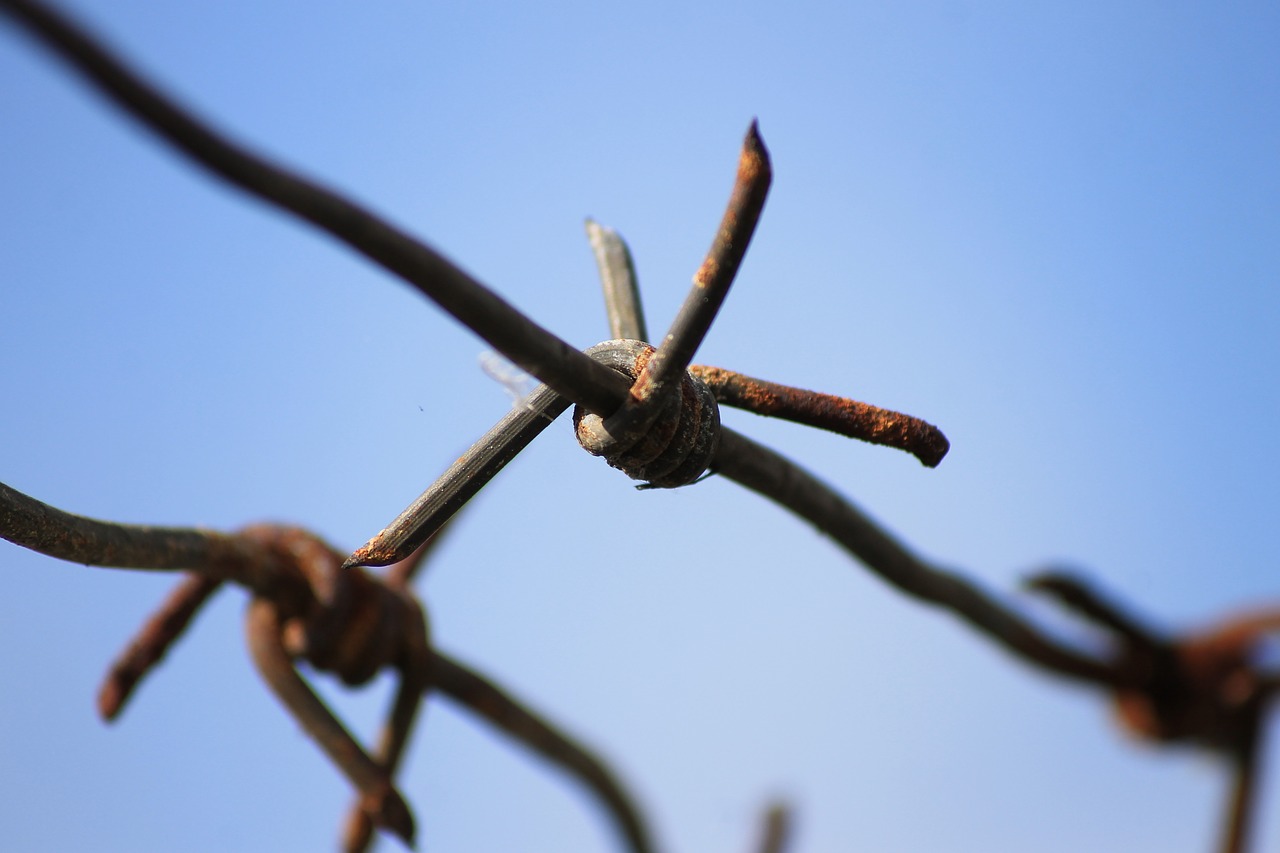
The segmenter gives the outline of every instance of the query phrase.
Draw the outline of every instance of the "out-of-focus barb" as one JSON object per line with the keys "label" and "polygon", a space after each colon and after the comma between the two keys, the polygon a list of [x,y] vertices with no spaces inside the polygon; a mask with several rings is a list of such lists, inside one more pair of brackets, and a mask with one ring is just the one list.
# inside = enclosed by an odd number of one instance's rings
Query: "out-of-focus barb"
{"label": "out-of-focus barb", "polygon": [[[433,649],[425,612],[408,585],[443,526],[569,405],[576,403],[575,428],[582,445],[631,475],[662,487],[687,486],[707,470],[745,486],[812,524],[879,578],[915,601],[944,609],[1032,667],[1109,693],[1125,729],[1155,743],[1195,743],[1226,756],[1236,771],[1221,850],[1236,853],[1247,843],[1263,717],[1280,680],[1258,663],[1265,636],[1280,629],[1280,609],[1232,618],[1207,631],[1166,638],[1078,579],[1061,573],[1037,576],[1029,585],[1107,633],[1112,649],[1105,655],[1062,642],[972,579],[921,557],[812,473],[719,423],[718,402],[907,451],[932,468],[950,446],[940,430],[916,417],[690,363],[720,310],[760,219],[773,172],[755,122],[745,136],[727,209],[686,299],[666,335],[650,347],[630,251],[618,233],[589,221],[587,230],[601,270],[612,340],[583,352],[544,329],[422,241],[332,190],[267,160],[214,130],[143,77],[62,13],[33,0],[0,0],[0,9],[81,75],[91,86],[200,168],[327,233],[414,287],[544,385],[471,448],[394,521],[348,558],[306,530],[262,524],[235,533],[117,524],[71,515],[0,484],[0,537],[55,558],[90,565],[188,573],[112,667],[98,700],[101,714],[114,720],[138,685],[176,643],[204,603],[223,585],[235,584],[250,593],[246,633],[255,664],[272,691],[357,790],[357,802],[345,828],[345,850],[362,850],[378,826],[412,843],[415,819],[393,781],[425,693],[447,695],[578,779],[604,805],[628,850],[647,853],[654,847],[633,800],[603,762],[483,677]],[[299,662],[358,687],[389,668],[400,678],[376,751],[365,751],[298,672]],[[786,845],[788,811],[771,810],[760,850],[776,853]],[[385,577],[363,571],[361,565],[392,565]]]}
{"label": "out-of-focus barb", "polygon": [[[272,692],[359,793],[344,830],[343,849],[352,853],[366,849],[378,826],[411,845],[415,837],[415,818],[393,780],[427,691],[450,695],[580,781],[584,788],[597,796],[632,853],[652,853],[648,832],[629,794],[601,760],[469,668],[433,652],[425,613],[408,585],[439,538],[437,534],[382,577],[360,570],[343,570],[341,553],[307,530],[277,525],[254,525],[232,534],[188,528],[150,528],[115,524],[65,513],[0,483],[0,537],[45,554],[101,566],[185,570],[186,575],[112,666],[98,697],[100,714],[115,720],[136,688],[174,645],[210,596],[228,581],[246,588],[251,594],[245,628],[252,659]],[[379,672],[390,668],[399,676],[395,697],[375,752],[367,753],[296,669],[302,661],[352,687],[367,684]],[[483,701],[460,686],[466,683],[486,686]]]}
{"label": "out-of-focus barb", "polygon": [[1128,733],[1151,742],[1166,744],[1191,743],[1224,756],[1235,777],[1222,828],[1221,852],[1234,853],[1247,849],[1264,717],[1280,683],[1276,673],[1264,667],[1263,647],[1280,628],[1280,606],[1237,614],[1208,629],[1167,637],[1153,630],[1077,576],[1059,570],[1037,574],[1027,582],[1028,589],[1051,597],[1066,609],[1105,631],[1112,637],[1117,668],[1131,675],[1128,681],[1111,691],[1118,721]]}

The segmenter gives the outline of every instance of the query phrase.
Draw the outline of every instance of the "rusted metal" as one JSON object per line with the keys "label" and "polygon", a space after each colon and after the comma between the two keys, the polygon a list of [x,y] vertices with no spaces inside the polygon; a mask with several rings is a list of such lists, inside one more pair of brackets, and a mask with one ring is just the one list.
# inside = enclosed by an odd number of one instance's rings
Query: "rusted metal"
{"label": "rusted metal", "polygon": [[693,286],[655,355],[636,379],[629,398],[640,404],[661,394],[663,388],[677,381],[688,366],[715,318],[734,280],[751,240],[763,209],[772,179],[772,170],[769,155],[760,136],[757,122],[753,120],[744,139],[734,186],[724,215],[710,249],[693,279]]}
{"label": "rusted metal", "polygon": [[674,321],[652,357],[636,377],[622,406],[611,413],[591,410],[606,418],[605,430],[618,440],[625,442],[648,431],[661,412],[666,396],[677,396],[687,368],[723,304],[753,235],[764,205],[772,178],[771,160],[759,134],[757,122],[752,121],[743,143],[734,186],[724,215],[712,244]]}
{"label": "rusted metal", "polygon": [[[704,473],[714,457],[719,438],[719,413],[715,400],[707,386],[687,371],[678,394],[672,395],[661,404],[659,415],[644,433],[631,432],[617,437],[610,432],[607,421],[579,407],[575,408],[573,419],[579,444],[591,454],[604,457],[608,463],[634,479],[645,480],[651,488],[676,488],[694,482]],[[633,379],[653,357],[654,348],[638,341],[619,340],[602,343],[587,350],[588,355]]]}
{"label": "rusted metal", "polygon": [[231,538],[220,534],[189,529],[108,523],[68,513],[34,499],[0,482],[0,537],[59,559],[91,566],[107,566],[154,570],[189,568],[215,569],[219,565],[237,563],[236,545]]}
{"label": "rusted metal", "polygon": [[[0,536],[54,557],[86,564],[154,570],[192,570],[202,579],[184,582],[143,630],[110,675],[104,709],[117,714],[131,690],[165,653],[219,582],[232,581],[251,592],[247,632],[255,660],[271,688],[360,792],[359,813],[349,821],[348,849],[361,849],[376,823],[408,840],[413,834],[412,816],[392,780],[424,691],[430,687],[452,696],[583,780],[608,808],[633,851],[652,848],[633,804],[601,763],[476,674],[431,651],[425,615],[405,585],[414,568],[399,569],[390,582],[343,566],[406,558],[572,401],[599,418],[614,440],[658,422],[656,435],[679,433],[683,416],[667,404],[719,309],[753,233],[770,181],[770,163],[754,122],[745,140],[734,191],[714,243],[675,322],[652,358],[630,380],[540,327],[429,246],[345,198],[259,157],[215,132],[128,67],[62,14],[32,0],[0,0],[0,7],[112,101],[204,169],[323,230],[415,287],[546,386],[538,409],[520,422],[508,421],[483,450],[461,460],[394,524],[398,532],[346,559],[305,530],[262,526],[231,534],[187,529],[117,525],[64,513],[0,484]],[[1048,580],[1038,585],[1112,636],[1112,655],[1086,653],[1057,640],[971,580],[921,559],[828,486],[777,454],[728,429],[721,429],[712,468],[813,523],[881,578],[912,598],[947,609],[1014,654],[1045,671],[1108,690],[1127,730],[1157,743],[1196,742],[1230,758],[1237,774],[1222,849],[1240,851],[1247,839],[1262,716],[1277,688],[1277,678],[1258,669],[1254,657],[1263,635],[1280,626],[1277,613],[1234,619],[1209,632],[1162,638],[1075,580]],[[871,413],[846,400],[738,377],[715,376],[723,395],[754,409],[826,428],[851,429],[897,442],[929,464],[945,453],[945,439],[905,416]],[[296,673],[302,659],[354,686],[386,666],[400,671],[401,683],[376,756],[368,755]],[[644,335],[638,299],[627,328]]]}
{"label": "rusted metal", "polygon": [[221,579],[191,572],[174,589],[112,665],[98,694],[97,706],[100,716],[109,721],[114,720],[121,712],[134,690],[148,673],[160,663],[170,648],[181,636],[199,610],[222,585]]}
{"label": "rusted metal", "polygon": [[[70,515],[0,484],[0,536],[53,557],[67,553],[69,541],[80,558],[101,566],[111,554],[145,565],[173,557],[172,542],[189,543],[178,553],[191,571],[143,627],[109,672],[99,700],[103,714],[116,717],[135,688],[177,640],[208,597],[229,579],[251,592],[245,629],[254,662],[271,690],[360,793],[344,828],[344,851],[364,851],[378,825],[409,842],[413,836],[413,816],[393,781],[425,694],[444,689],[435,683],[439,660],[431,648],[427,618],[408,584],[440,537],[436,536],[381,578],[361,570],[343,570],[341,553],[307,530],[279,525],[253,525],[233,534],[181,528],[136,528]],[[623,787],[600,760],[463,664],[448,660],[446,671],[453,697],[467,705],[465,684],[477,685],[485,719],[503,720],[501,727],[519,741],[560,765],[599,798],[635,853],[651,852],[639,813]],[[296,671],[300,660],[353,686],[367,683],[379,669],[393,668],[399,676],[394,702],[373,754],[366,752]]]}
{"label": "rusted metal", "polygon": [[268,685],[303,728],[361,793],[360,806],[374,823],[390,831],[412,847],[416,825],[406,802],[395,788],[387,772],[366,753],[299,675],[282,639],[285,623],[275,603],[263,598],[256,598],[250,603],[246,625],[248,644],[256,666]]}
{"label": "rusted metal", "polygon": [[[374,760],[389,778],[394,778],[406,748],[424,697],[432,685],[432,655],[429,645],[425,614],[415,599],[407,598],[407,623],[403,636],[405,640],[398,666],[400,677],[391,712],[380,732]],[[367,848],[373,837],[374,822],[361,797],[350,807],[343,831],[343,849],[349,853],[359,853]]]}
{"label": "rusted metal", "polygon": [[1111,695],[1118,722],[1129,734],[1151,742],[1168,744],[1191,743],[1223,756],[1234,777],[1223,824],[1220,851],[1238,853],[1246,849],[1250,831],[1264,716],[1280,686],[1275,674],[1262,670],[1260,649],[1270,634],[1280,632],[1280,606],[1239,614],[1215,627],[1171,637],[1163,636],[1103,596],[1083,579],[1058,571],[1034,577],[1027,586],[1048,596],[1109,634],[1114,643],[1117,666],[1132,675],[1130,683],[1116,686]]}
{"label": "rusted metal", "polygon": [[759,415],[781,418],[875,444],[903,450],[917,457],[926,467],[936,467],[949,450],[949,442],[938,428],[918,418],[838,396],[795,388],[750,377],[720,368],[695,365],[688,370],[707,385],[720,403],[749,411]]}

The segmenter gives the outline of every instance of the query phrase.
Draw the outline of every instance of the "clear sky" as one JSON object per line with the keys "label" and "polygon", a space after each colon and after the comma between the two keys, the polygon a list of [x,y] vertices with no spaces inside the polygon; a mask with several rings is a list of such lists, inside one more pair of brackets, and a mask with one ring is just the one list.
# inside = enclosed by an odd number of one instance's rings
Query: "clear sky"
{"label": "clear sky", "polygon": [[[589,215],[622,231],[633,247],[652,328],[669,323],[719,222],[743,133],[754,116],[774,159],[775,185],[741,275],[697,361],[905,410],[942,426],[954,449],[935,471],[902,454],[731,411],[724,420],[817,471],[917,549],[1025,605],[1018,578],[1048,561],[1078,565],[1161,627],[1193,626],[1280,596],[1275,530],[1280,302],[1280,11],[1270,3],[503,3],[155,3],[67,4],[218,127],[358,198],[424,238],[547,327],[582,348],[609,336],[582,222]],[[1214,837],[1226,781],[1215,762],[1191,751],[1155,752],[1121,736],[1100,696],[1031,671],[945,615],[903,599],[807,526],[725,480],[647,493],[580,449],[557,424],[473,503],[420,583],[439,647],[482,670],[605,754],[640,797],[667,851],[746,851],[764,803],[781,795],[797,808],[796,851],[1206,851]],[[347,550],[377,531],[508,408],[507,396],[477,365],[485,344],[396,280],[314,232],[205,177],[111,109],[0,19],[0,480],[70,511],[127,522],[232,528],[266,518],[305,525]],[[62,564],[4,543],[0,628],[0,823],[10,850],[330,850],[351,792],[259,683],[243,649],[243,593],[225,590],[113,727],[96,720],[92,700],[105,666],[175,579]],[[573,783],[446,703],[430,701],[401,781],[418,814],[423,849],[435,851],[616,851],[602,816]],[[385,682],[356,696],[327,693],[366,735],[388,698]],[[1280,830],[1269,783],[1259,839],[1273,850]]]}

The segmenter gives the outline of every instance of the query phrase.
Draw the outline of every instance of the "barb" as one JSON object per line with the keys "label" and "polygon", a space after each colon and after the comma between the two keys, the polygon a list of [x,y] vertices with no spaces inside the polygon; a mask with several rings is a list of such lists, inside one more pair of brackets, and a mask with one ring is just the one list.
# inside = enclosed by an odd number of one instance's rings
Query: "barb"
{"label": "barb", "polygon": [[[0,484],[0,536],[62,560],[142,569],[198,571],[201,580],[183,583],[113,669],[102,704],[106,713],[118,713],[133,687],[165,653],[219,582],[232,579],[253,591],[248,630],[254,658],[273,690],[361,792],[360,816],[351,821],[348,843],[352,850],[368,842],[370,819],[410,839],[413,817],[391,781],[425,687],[430,681],[584,780],[605,802],[634,850],[651,847],[634,807],[602,764],[480,677],[430,652],[422,611],[404,588],[414,568],[399,569],[389,583],[360,572],[334,573],[342,558],[312,537],[282,528],[252,528],[234,536],[187,529],[114,525],[61,512]],[[689,296],[660,348],[630,381],[537,325],[429,246],[332,191],[271,163],[217,133],[138,76],[62,14],[32,0],[0,0],[3,10],[80,72],[99,91],[210,173],[320,228],[407,282],[546,385],[536,423],[508,421],[468,463],[446,473],[444,488],[430,490],[387,532],[378,559],[401,559],[415,550],[572,400],[605,420],[606,431],[617,437],[653,426],[717,314],[753,233],[771,180],[768,157],[754,122],[747,136],[729,209]],[[730,430],[721,430],[713,469],[802,516],[905,595],[951,610],[1020,658],[1052,673],[1109,689],[1129,730],[1155,741],[1201,743],[1233,759],[1236,772],[1223,849],[1242,849],[1248,832],[1262,714],[1278,684],[1251,662],[1261,634],[1280,626],[1280,613],[1235,620],[1210,633],[1162,639],[1080,584],[1041,578],[1037,587],[1119,638],[1115,659],[1100,660],[1062,645],[962,576],[938,568],[919,558],[818,479],[769,450]],[[398,668],[403,679],[376,759],[365,753],[295,671],[294,660],[305,659],[355,685],[386,665]],[[742,402],[781,390],[801,396],[784,404],[757,400],[753,404],[825,429],[835,399],[739,377],[723,380],[721,393]],[[895,440],[925,460],[945,453],[945,439],[925,433],[922,423],[858,427],[870,433],[898,430]],[[617,316],[617,329],[644,332],[638,300]],[[596,252],[607,275],[619,273],[619,239]],[[609,295],[611,316],[622,298]]]}
{"label": "barb", "polygon": [[665,338],[632,387],[631,398],[640,403],[657,397],[685,371],[719,311],[736,275],[762,212],[772,178],[772,171],[768,153],[759,134],[757,122],[753,121],[744,140],[733,192],[711,248],[693,280],[693,286]]}
{"label": "barb", "polygon": [[250,605],[247,622],[247,634],[250,650],[259,671],[268,685],[308,734],[355,785],[361,793],[361,807],[379,825],[387,829],[412,847],[415,831],[414,821],[407,804],[392,784],[386,771],[368,756],[297,673],[281,639],[285,626],[274,603],[264,599],[255,599]]}
{"label": "barb", "polygon": [[632,255],[628,247],[614,229],[603,226],[589,218],[584,225],[598,266],[607,310],[611,338],[649,342]]}
{"label": "barb", "polygon": [[[390,714],[379,734],[374,760],[388,778],[395,778],[424,697],[431,688],[431,665],[433,656],[430,650],[426,616],[417,601],[409,594],[407,587],[414,575],[421,569],[441,538],[438,534],[418,548],[409,558],[392,566],[385,575],[386,582],[404,603],[407,626],[401,633],[404,643],[398,667],[401,677]],[[342,833],[343,849],[347,853],[360,853],[368,848],[373,839],[374,822],[360,798],[349,809]]]}
{"label": "barb", "polygon": [[1234,778],[1223,821],[1220,850],[1226,853],[1245,851],[1251,827],[1263,718],[1280,684],[1260,669],[1259,650],[1267,634],[1280,630],[1280,608],[1239,615],[1210,630],[1165,639],[1142,626],[1142,622],[1076,577],[1058,571],[1039,575],[1029,583],[1032,590],[1050,595],[1062,606],[1111,635],[1126,669],[1139,677],[1130,685],[1117,685],[1111,694],[1119,722],[1130,734],[1155,743],[1195,743],[1224,757]]}
{"label": "barb", "polygon": [[1256,793],[1259,757],[1262,748],[1263,728],[1260,722],[1254,729],[1252,739],[1241,747],[1231,758],[1233,777],[1221,832],[1222,840],[1220,850],[1224,853],[1242,853],[1249,848],[1256,802]]}
{"label": "barb", "polygon": [[1113,602],[1107,600],[1097,591],[1091,588],[1080,579],[1063,570],[1051,570],[1033,574],[1023,582],[1024,589],[1051,597],[1062,607],[1084,619],[1123,638],[1128,645],[1154,651],[1164,646],[1164,642],[1154,631],[1142,625]]}
{"label": "barb", "polygon": [[107,721],[114,721],[122,711],[135,689],[150,671],[160,663],[170,648],[181,636],[199,610],[221,586],[222,580],[191,572],[171,593],[112,665],[98,695],[97,705],[100,716]]}
{"label": "barb", "polygon": [[759,135],[757,122],[753,121],[744,140],[734,187],[725,214],[706,258],[694,277],[693,285],[665,338],[634,381],[625,403],[604,422],[605,431],[623,444],[630,443],[650,428],[661,412],[666,397],[677,395],[680,380],[719,311],[736,275],[761,214],[772,178],[769,156]]}
{"label": "barb", "polygon": [[390,566],[385,576],[387,584],[399,588],[407,593],[410,585],[423,568],[443,539],[447,527],[438,530],[412,553],[406,558]]}
{"label": "barb", "polygon": [[[196,548],[186,551],[192,571],[166,599],[110,670],[99,699],[103,715],[116,718],[136,686],[154,667],[225,578],[246,586],[253,594],[245,625],[252,656],[266,683],[303,728],[361,793],[344,830],[344,850],[364,850],[378,824],[410,843],[415,830],[412,814],[393,782],[426,691],[442,690],[581,780],[587,791],[597,796],[637,853],[653,850],[644,823],[629,796],[603,762],[494,685],[454,661],[436,657],[430,648],[426,618],[406,585],[441,538],[436,536],[381,579],[361,571],[341,571],[341,554],[315,536],[300,529],[267,525],[251,526],[234,535],[180,528],[154,530],[83,518],[55,509],[0,483],[0,536],[53,557],[70,552],[102,563],[109,554],[122,555],[132,563],[157,564],[172,553],[172,541],[202,543],[217,559]],[[395,699],[374,756],[368,754],[296,671],[295,659],[304,660],[353,686],[368,682],[383,667],[394,667],[401,676]]]}
{"label": "barb", "polygon": [[720,368],[695,365],[688,369],[709,387],[719,403],[750,411],[759,415],[780,418],[871,443],[903,450],[915,456],[927,467],[936,467],[949,450],[949,442],[938,428],[918,418],[837,396],[794,388],[750,377]]}
{"label": "barb", "polygon": [[[460,457],[409,506],[386,527],[348,557],[343,564],[344,569],[359,566],[384,566],[403,560],[441,528],[522,450],[568,407],[570,402],[545,385],[539,387],[522,406],[512,410]],[[620,384],[625,385],[625,380],[616,374]]]}
{"label": "barb", "polygon": [[[393,778],[398,770],[425,694],[431,687],[427,663],[430,659],[430,653],[424,642],[418,642],[420,635],[414,633],[409,636],[416,645],[413,654],[414,665],[402,668],[403,677],[397,691],[390,715],[380,732],[374,760],[388,779]],[[361,797],[351,806],[342,832],[343,848],[348,853],[359,853],[367,848],[373,839],[374,820]],[[425,637],[425,626],[421,637]]]}

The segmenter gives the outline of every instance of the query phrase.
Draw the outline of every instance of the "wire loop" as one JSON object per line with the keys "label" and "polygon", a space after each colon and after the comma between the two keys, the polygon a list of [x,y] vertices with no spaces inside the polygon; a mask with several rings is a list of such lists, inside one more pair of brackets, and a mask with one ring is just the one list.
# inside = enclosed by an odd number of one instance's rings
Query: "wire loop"
{"label": "wire loop", "polygon": [[[579,443],[587,452],[604,458],[609,465],[654,488],[675,488],[695,482],[709,468],[719,443],[720,425],[718,405],[711,391],[703,381],[686,370],[678,393],[672,393],[659,403],[661,410],[647,431],[631,432],[619,428],[615,417],[602,418],[576,405],[573,415],[575,433]],[[641,372],[656,349],[640,341],[619,339],[603,342],[584,351],[593,359],[634,380]]]}
{"label": "wire loop", "polygon": [[326,543],[303,529],[254,524],[243,531],[244,536],[278,554],[282,564],[296,568],[311,593],[311,600],[285,609],[281,622],[281,644],[293,658],[305,660],[318,670],[333,673],[350,687],[367,683],[384,667],[396,666],[404,656],[404,640],[420,609],[411,596],[363,571],[342,570],[341,556]]}

